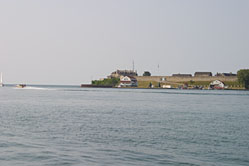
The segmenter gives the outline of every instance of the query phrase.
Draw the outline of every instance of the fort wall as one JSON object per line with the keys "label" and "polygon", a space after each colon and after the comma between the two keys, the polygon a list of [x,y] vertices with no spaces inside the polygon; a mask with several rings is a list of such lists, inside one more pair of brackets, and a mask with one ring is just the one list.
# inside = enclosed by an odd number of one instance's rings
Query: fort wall
{"label": "fort wall", "polygon": [[136,76],[135,78],[139,81],[148,81],[165,82],[180,82],[197,81],[210,81],[210,82],[215,80],[219,80],[223,82],[227,81],[229,82],[233,82],[237,81],[237,76],[208,76],[186,77],[168,76]]}

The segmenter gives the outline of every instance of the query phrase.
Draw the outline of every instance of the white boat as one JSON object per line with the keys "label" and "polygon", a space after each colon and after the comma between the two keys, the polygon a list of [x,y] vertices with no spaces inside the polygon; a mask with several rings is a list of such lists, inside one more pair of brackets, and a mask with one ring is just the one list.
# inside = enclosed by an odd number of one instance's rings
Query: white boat
{"label": "white boat", "polygon": [[1,71],[0,80],[0,87],[3,87],[4,86],[3,81],[2,73]]}
{"label": "white boat", "polygon": [[26,86],[26,84],[19,84],[15,86],[18,88],[25,88]]}

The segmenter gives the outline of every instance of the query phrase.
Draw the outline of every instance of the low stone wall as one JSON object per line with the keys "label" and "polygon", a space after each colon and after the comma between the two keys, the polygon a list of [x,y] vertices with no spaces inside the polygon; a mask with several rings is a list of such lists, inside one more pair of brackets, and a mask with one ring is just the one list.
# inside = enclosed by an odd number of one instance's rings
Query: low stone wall
{"label": "low stone wall", "polygon": [[147,81],[166,82],[187,82],[192,80],[193,81],[210,81],[210,82],[215,80],[219,80],[224,82],[226,81],[233,82],[237,81],[237,76],[208,76],[190,77],[185,77],[167,76],[136,76],[135,78],[139,81]]}

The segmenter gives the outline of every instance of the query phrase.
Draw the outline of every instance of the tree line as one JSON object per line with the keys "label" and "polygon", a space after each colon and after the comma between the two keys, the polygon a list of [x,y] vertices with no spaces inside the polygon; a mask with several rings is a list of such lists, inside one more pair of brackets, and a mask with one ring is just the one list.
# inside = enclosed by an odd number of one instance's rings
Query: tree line
{"label": "tree line", "polygon": [[238,71],[237,74],[238,79],[239,83],[243,84],[245,88],[245,89],[249,89],[249,69],[242,69]]}

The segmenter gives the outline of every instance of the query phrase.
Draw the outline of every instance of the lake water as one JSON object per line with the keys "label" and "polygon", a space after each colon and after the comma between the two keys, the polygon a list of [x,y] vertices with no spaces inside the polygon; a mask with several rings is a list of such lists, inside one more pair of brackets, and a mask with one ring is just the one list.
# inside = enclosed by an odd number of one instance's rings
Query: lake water
{"label": "lake water", "polygon": [[48,86],[38,87],[33,86],[22,89],[16,89],[12,87],[0,88],[0,166],[22,165],[29,166],[44,165],[53,166],[76,165],[107,166],[112,165],[119,166],[123,165],[150,166],[164,165],[177,166],[249,166],[249,91],[176,90],[138,89],[89,89],[85,88]]}

